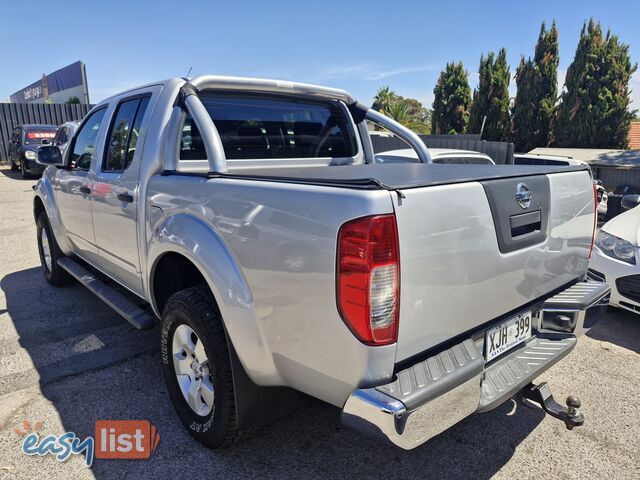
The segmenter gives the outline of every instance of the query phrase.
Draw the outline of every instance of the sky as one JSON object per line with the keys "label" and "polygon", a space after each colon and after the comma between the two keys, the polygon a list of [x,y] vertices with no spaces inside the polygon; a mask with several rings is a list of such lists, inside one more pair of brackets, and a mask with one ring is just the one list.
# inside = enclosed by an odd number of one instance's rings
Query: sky
{"label": "sky", "polygon": [[[429,108],[439,73],[449,61],[462,61],[467,69],[472,88],[476,85],[480,54],[505,47],[513,76],[521,56],[532,56],[541,23],[556,20],[559,32],[560,54],[559,76],[561,83],[574,55],[583,22],[592,16],[630,47],[631,61],[640,62],[640,1],[471,1],[380,1],[376,0],[268,1],[141,1],[66,1],[48,2],[0,0],[0,57],[4,59],[0,83],[0,100],[39,79],[42,75],[79,60],[86,63],[90,100],[94,103],[128,88],[170,77],[204,74],[221,74],[264,77],[313,83],[346,89],[364,103],[370,104],[378,88],[388,84],[397,94],[418,99]],[[631,80],[633,107],[640,109],[640,71]],[[511,93],[515,95],[515,81],[511,80]]]}

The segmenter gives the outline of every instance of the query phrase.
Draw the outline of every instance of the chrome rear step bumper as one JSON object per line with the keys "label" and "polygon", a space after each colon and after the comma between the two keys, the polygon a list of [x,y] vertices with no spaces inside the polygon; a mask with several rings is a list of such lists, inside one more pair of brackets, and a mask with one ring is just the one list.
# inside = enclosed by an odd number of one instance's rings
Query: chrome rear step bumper
{"label": "chrome rear step bumper", "polygon": [[597,323],[604,315],[608,306],[611,289],[605,282],[587,281],[578,283],[546,300],[543,307],[539,328],[544,331],[570,332],[579,337],[585,333]]}
{"label": "chrome rear step bumper", "polygon": [[[398,372],[393,382],[379,387],[355,390],[345,403],[341,417],[344,424],[361,432],[405,449],[412,449],[449,428],[471,414],[492,410],[531,384],[532,380],[570,353],[576,344],[578,335],[582,334],[606,306],[609,290],[608,285],[580,283],[547,300],[542,308],[537,331],[529,341],[486,365],[482,354],[483,340],[468,339]],[[569,316],[568,320],[557,316]]]}
{"label": "chrome rear step bumper", "polygon": [[498,359],[486,368],[482,383],[480,400],[477,408],[477,412],[484,412],[494,409],[506,401],[541,374],[570,353],[576,345],[577,339],[573,334],[557,334],[559,335],[531,337],[532,339],[508,355]]}
{"label": "chrome rear step bumper", "polygon": [[344,424],[370,436],[390,442],[404,449],[412,449],[445,430],[476,410],[480,397],[480,383],[485,361],[473,340],[466,341],[412,366],[398,373],[395,382],[375,388],[355,390],[344,405],[341,417]]}

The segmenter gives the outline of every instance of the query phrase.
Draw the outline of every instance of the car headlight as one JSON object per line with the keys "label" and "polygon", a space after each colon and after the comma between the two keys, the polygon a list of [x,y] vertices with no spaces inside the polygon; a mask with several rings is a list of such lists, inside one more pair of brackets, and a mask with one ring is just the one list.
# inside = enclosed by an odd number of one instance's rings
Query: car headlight
{"label": "car headlight", "polygon": [[26,159],[31,160],[36,160],[37,156],[36,152],[31,150],[25,150],[24,155]]}
{"label": "car headlight", "polygon": [[596,238],[596,246],[606,255],[630,264],[636,264],[635,251],[635,247],[630,242],[600,230]]}

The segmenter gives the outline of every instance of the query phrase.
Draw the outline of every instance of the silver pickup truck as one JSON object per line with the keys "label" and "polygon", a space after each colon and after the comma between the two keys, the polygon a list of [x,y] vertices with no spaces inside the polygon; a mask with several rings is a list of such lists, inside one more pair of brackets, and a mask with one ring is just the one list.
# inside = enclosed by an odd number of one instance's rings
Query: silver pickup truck
{"label": "silver pickup truck", "polygon": [[[287,411],[299,391],[337,406],[346,425],[411,450],[474,412],[485,412],[519,394],[573,428],[583,422],[578,398],[568,398],[566,407],[554,401],[547,384],[531,382],[575,347],[577,339],[602,314],[609,290],[605,284],[585,282],[594,233],[594,187],[588,166],[433,165],[427,148],[413,132],[361,104],[345,91],[289,82],[203,75],[189,80],[177,78],[132,89],[99,103],[83,120],[63,155],[55,146],[41,146],[37,160],[48,167],[35,187],[34,209],[43,274],[56,287],[75,278],[138,328],[152,328],[158,321],[160,356],[169,393],[185,427],[209,448],[228,445],[246,431]],[[416,152],[415,162],[378,162],[367,130],[371,121],[402,137]]]}

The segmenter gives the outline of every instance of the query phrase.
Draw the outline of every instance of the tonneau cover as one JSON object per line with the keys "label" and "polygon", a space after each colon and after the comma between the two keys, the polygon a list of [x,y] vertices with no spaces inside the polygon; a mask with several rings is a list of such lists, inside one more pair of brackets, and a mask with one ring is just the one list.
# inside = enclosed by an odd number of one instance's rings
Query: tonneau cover
{"label": "tonneau cover", "polygon": [[505,178],[589,170],[587,165],[559,166],[507,165],[451,164],[378,164],[285,168],[254,168],[213,175],[217,177],[249,179],[346,187],[352,188],[385,189],[395,190]]}

